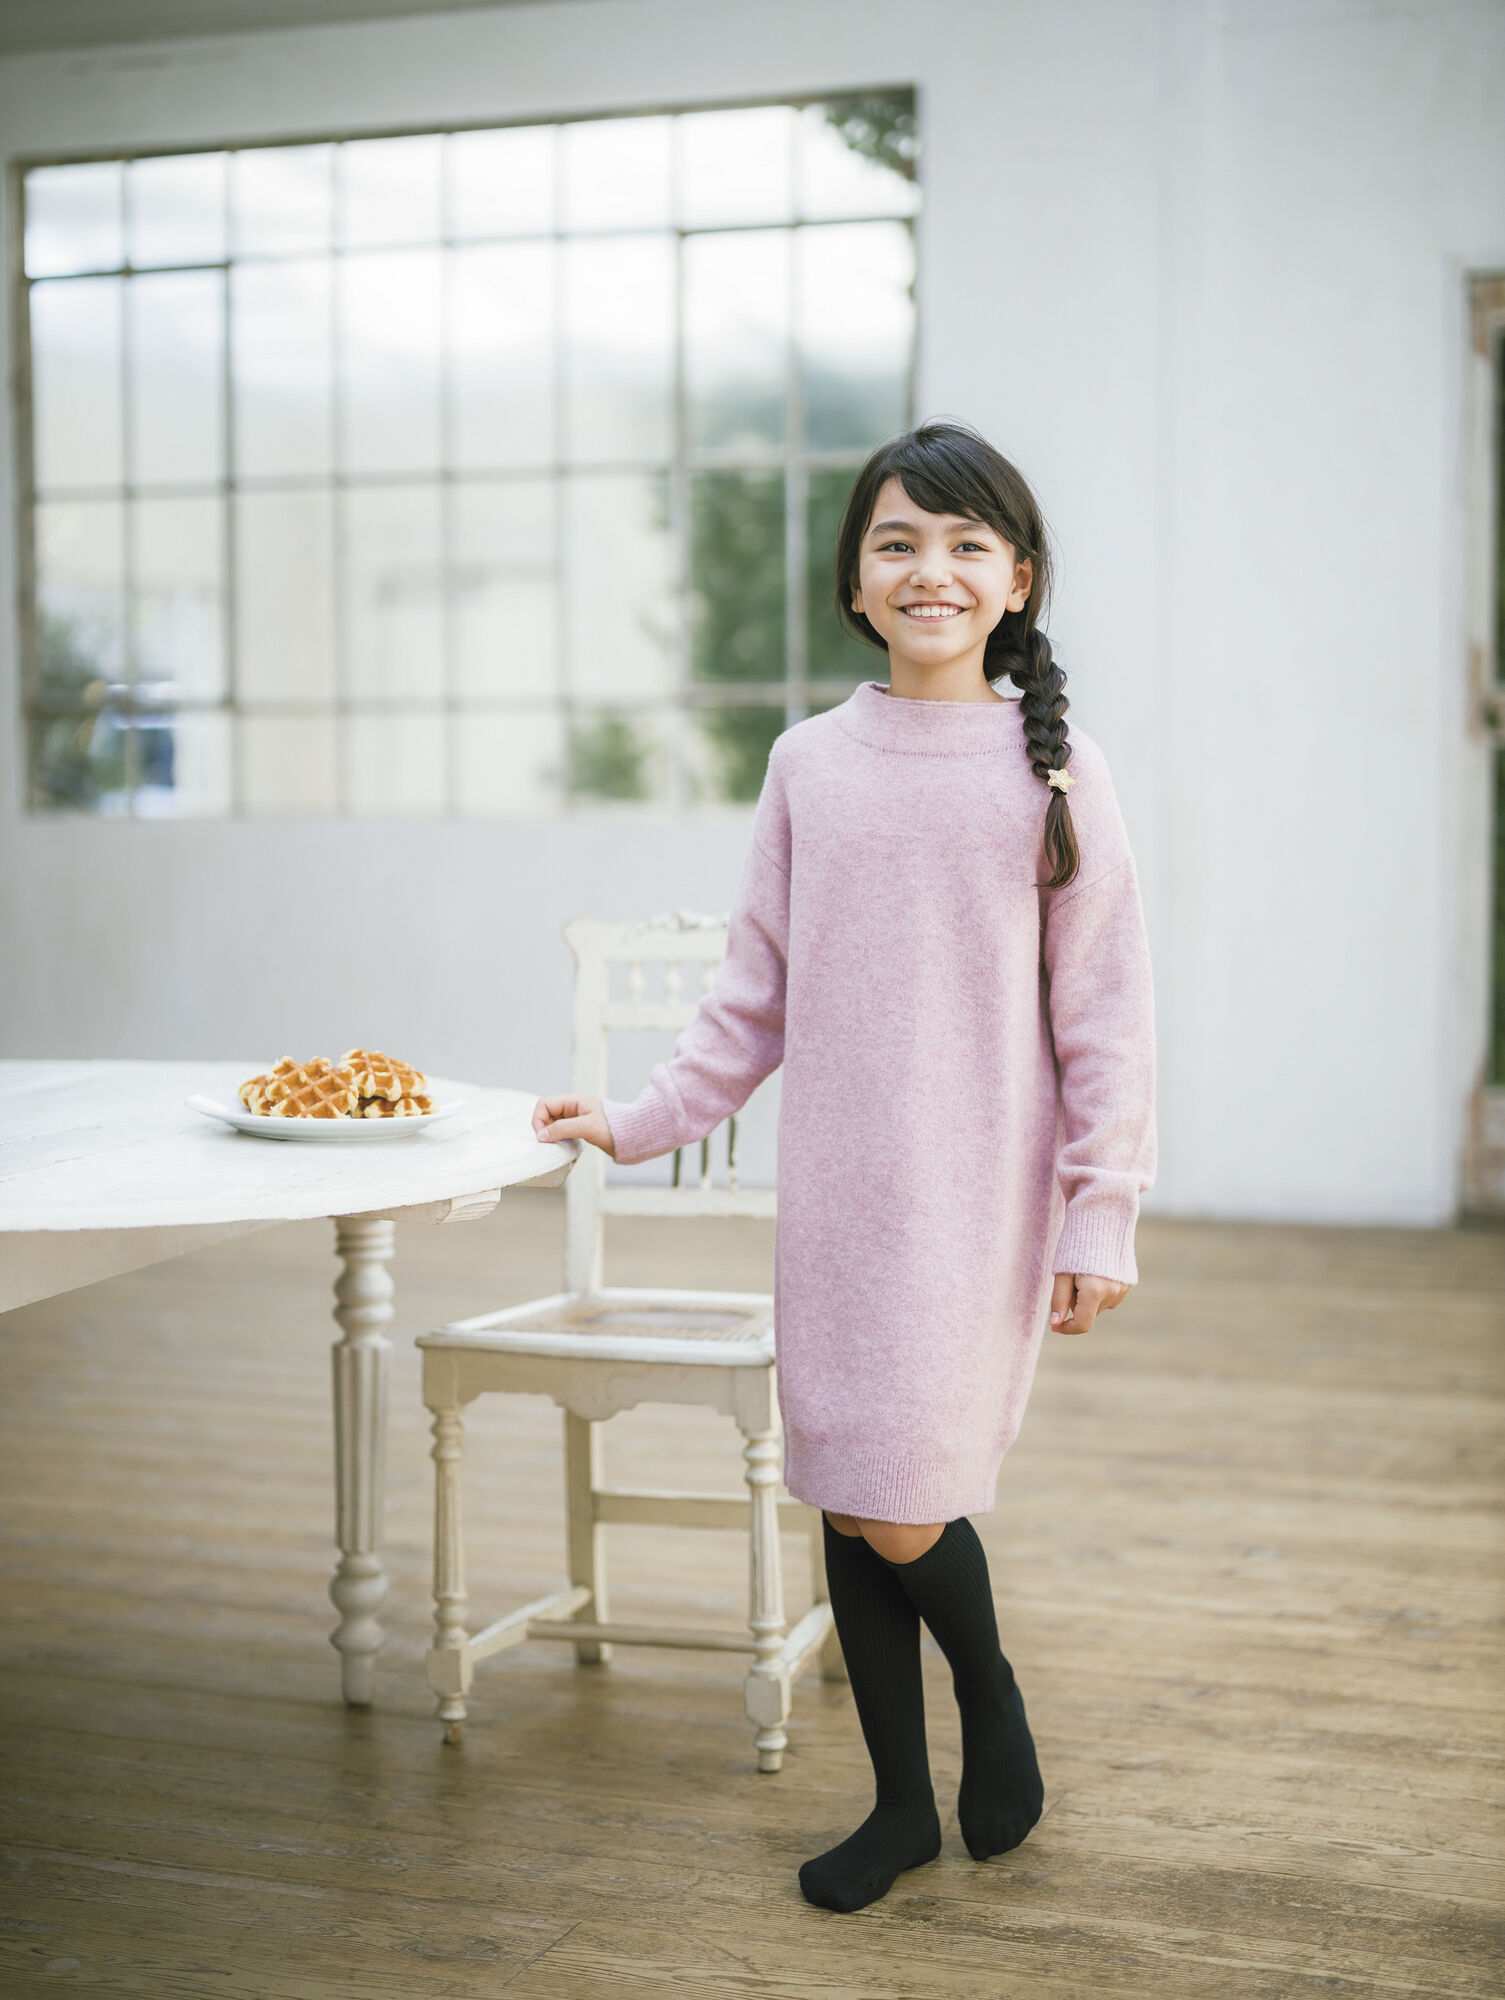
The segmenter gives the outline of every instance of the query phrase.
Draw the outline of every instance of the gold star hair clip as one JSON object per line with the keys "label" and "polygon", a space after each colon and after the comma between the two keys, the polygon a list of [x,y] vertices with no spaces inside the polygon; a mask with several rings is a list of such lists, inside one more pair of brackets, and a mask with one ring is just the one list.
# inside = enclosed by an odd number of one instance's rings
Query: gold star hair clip
{"label": "gold star hair clip", "polygon": [[1047,782],[1049,786],[1058,790],[1064,795],[1076,781],[1064,768],[1050,768],[1047,772]]}

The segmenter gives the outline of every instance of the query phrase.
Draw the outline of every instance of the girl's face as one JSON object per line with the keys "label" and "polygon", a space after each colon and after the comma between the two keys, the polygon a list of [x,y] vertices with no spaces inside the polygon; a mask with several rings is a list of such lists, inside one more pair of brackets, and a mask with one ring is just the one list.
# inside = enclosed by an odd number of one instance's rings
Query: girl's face
{"label": "girl's face", "polygon": [[922,667],[948,666],[975,650],[979,664],[988,637],[1006,612],[1023,610],[1033,581],[1030,561],[1015,562],[1015,548],[980,520],[924,512],[910,498],[896,476],[882,486],[861,545],[858,582],[852,601],[895,654]]}

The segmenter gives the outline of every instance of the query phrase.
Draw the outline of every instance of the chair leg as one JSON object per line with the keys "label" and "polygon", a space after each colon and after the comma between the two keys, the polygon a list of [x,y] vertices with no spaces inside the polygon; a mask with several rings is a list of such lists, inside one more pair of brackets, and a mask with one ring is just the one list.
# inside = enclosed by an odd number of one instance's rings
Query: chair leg
{"label": "chair leg", "polygon": [[779,1772],[788,1738],[783,1725],[789,1717],[788,1681],[774,1669],[786,1633],[777,1501],[783,1455],[776,1430],[744,1431],[745,1476],[750,1496],[750,1625],[756,1653],[747,1686],[749,1713],[763,1718],[755,1736],[759,1772]]}
{"label": "chair leg", "polygon": [[[810,1513],[809,1534],[813,1603],[829,1603],[829,1592],[826,1575],[823,1513],[820,1509],[812,1509]],[[833,1624],[820,1652],[820,1673],[823,1681],[842,1682],[848,1678],[840,1641]]]}
{"label": "chair leg", "polygon": [[435,1643],[427,1658],[427,1679],[437,1695],[437,1710],[448,1744],[460,1743],[473,1667],[469,1657],[466,1624],[467,1601],[461,1497],[461,1473],[464,1449],[463,1420],[459,1408],[446,1408],[434,1412],[432,1456],[436,1467],[436,1493],[434,1559]]}
{"label": "chair leg", "polygon": [[[597,1623],[605,1623],[609,1616],[603,1532],[595,1517],[595,1493],[602,1482],[602,1426],[565,1411],[564,1430],[568,1568],[570,1585],[587,1587],[593,1598],[577,1615]],[[610,1660],[610,1646],[597,1642],[583,1642],[574,1646],[577,1664],[604,1664]]]}

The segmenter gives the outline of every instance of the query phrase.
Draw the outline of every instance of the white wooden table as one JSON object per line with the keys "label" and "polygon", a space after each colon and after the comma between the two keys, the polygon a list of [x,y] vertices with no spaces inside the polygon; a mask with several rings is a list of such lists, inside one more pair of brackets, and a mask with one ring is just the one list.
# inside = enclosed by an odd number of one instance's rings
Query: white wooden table
{"label": "white wooden table", "polygon": [[445,1222],[485,1215],[510,1187],[558,1185],[571,1169],[577,1146],[538,1144],[530,1127],[533,1093],[456,1085],[470,1099],[462,1111],[430,1127],[379,1143],[274,1142],[237,1133],[185,1109],[184,1098],[198,1092],[233,1103],[237,1083],[266,1065],[248,1061],[222,1063],[0,1061],[0,1312],[284,1221],[331,1217],[342,1268],[335,1285],[333,1375],[337,1566],[330,1590],[340,1621],[330,1640],[341,1656],[344,1697],[353,1706],[371,1703],[382,1633],[377,1614],[388,1588],[382,1559],[387,1389],[395,1217]]}

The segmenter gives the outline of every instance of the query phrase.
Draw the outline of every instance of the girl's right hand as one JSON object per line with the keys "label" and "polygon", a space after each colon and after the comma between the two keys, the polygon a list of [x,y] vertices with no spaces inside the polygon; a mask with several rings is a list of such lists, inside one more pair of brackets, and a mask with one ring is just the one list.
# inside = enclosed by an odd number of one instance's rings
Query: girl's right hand
{"label": "girl's right hand", "polygon": [[614,1139],[600,1098],[586,1096],[566,1095],[538,1100],[532,1116],[533,1131],[540,1142],[549,1143],[570,1138],[582,1139],[614,1158]]}

